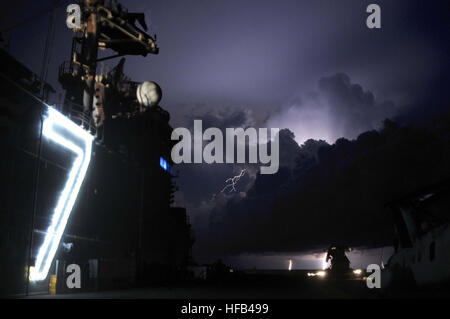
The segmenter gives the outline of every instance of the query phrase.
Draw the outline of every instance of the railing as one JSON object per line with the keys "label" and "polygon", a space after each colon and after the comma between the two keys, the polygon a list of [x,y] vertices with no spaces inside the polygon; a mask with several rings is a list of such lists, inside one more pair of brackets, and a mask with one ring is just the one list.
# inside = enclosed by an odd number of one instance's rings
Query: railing
{"label": "railing", "polygon": [[74,122],[80,125],[87,130],[89,130],[92,134],[96,135],[96,128],[93,121],[91,116],[84,111],[84,106],[74,102],[67,100],[65,100],[63,109],[65,114],[69,118]]}

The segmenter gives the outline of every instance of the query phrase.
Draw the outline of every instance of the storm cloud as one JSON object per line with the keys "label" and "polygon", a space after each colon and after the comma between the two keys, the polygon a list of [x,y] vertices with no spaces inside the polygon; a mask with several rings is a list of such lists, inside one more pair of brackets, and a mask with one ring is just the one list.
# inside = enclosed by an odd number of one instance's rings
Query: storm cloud
{"label": "storm cloud", "polygon": [[365,130],[380,128],[385,118],[391,118],[399,112],[393,102],[387,101],[378,101],[372,92],[363,89],[361,85],[352,82],[349,76],[343,73],[321,78],[318,82],[318,91],[311,92],[301,99],[296,99],[279,109],[267,119],[267,126],[288,128],[294,132],[297,142],[301,144],[308,139],[323,139],[330,143],[341,137],[352,139]]}
{"label": "storm cloud", "polygon": [[[406,118],[418,108],[405,106],[398,107],[392,102],[377,99],[371,91],[352,81],[348,75],[340,73],[320,78],[315,92],[307,94],[303,101],[296,100],[287,107],[281,107],[260,124],[253,118],[252,111],[238,108],[225,108],[220,111],[199,107],[186,118],[188,122],[194,118],[203,119],[207,123],[223,129],[228,126],[264,125],[280,128],[280,169],[277,174],[266,176],[258,174],[258,170],[249,165],[199,164],[182,167],[180,181],[190,193],[181,193],[188,208],[198,241],[194,250],[199,260],[210,261],[216,257],[227,256],[232,260],[239,259],[239,263],[248,263],[237,256],[258,260],[257,255],[299,252],[314,248],[318,250],[336,241],[350,245],[366,245],[374,247],[390,244],[393,237],[392,223],[384,205],[390,200],[421,185],[437,180],[441,176],[449,173],[450,152],[442,153],[442,149],[449,149],[448,135],[442,134],[449,122],[441,111],[439,117],[441,130],[435,131],[435,118],[419,123],[401,125],[387,119]],[[238,182],[236,192],[221,194],[225,179],[238,174],[245,167],[249,173]],[[195,177],[202,183],[194,196],[194,188],[186,188]]]}
{"label": "storm cloud", "polygon": [[319,249],[333,243],[337,243],[354,246],[365,245],[374,247],[391,244],[393,237],[392,222],[385,205],[390,201],[423,186],[437,181],[450,174],[450,142],[448,134],[450,119],[448,111],[443,119],[439,120],[439,130],[432,126],[410,126],[400,127],[387,119],[380,131],[369,131],[361,134],[353,141],[342,138],[330,145],[322,141],[309,140],[300,147],[297,156],[297,164],[293,169],[283,168],[277,174],[268,176],[258,175],[252,186],[244,196],[237,197],[213,207],[210,211],[210,228],[208,234],[208,241],[201,243],[210,256],[218,252],[233,255],[245,252],[300,251],[314,248]]}

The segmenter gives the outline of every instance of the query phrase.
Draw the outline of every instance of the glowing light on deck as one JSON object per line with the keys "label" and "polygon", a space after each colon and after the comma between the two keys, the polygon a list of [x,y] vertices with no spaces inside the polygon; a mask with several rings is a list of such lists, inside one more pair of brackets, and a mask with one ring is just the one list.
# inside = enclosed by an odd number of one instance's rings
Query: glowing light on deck
{"label": "glowing light on deck", "polygon": [[353,270],[353,273],[357,275],[359,275],[363,272],[362,271],[361,269],[357,269]]}
{"label": "glowing light on deck", "polygon": [[315,272],[308,272],[307,275],[309,277],[316,277],[314,276],[324,277],[326,276],[326,272],[324,271],[319,271]]}
{"label": "glowing light on deck", "polygon": [[323,277],[327,274],[326,273],[325,271],[320,271],[316,272],[316,275],[322,277]]}
{"label": "glowing light on deck", "polygon": [[53,108],[49,107],[46,118],[43,122],[43,127],[42,132],[45,137],[74,153],[76,157],[71,168],[66,182],[53,213],[50,225],[48,228],[43,242],[39,249],[34,268],[30,267],[30,280],[36,281],[43,280],[47,277],[49,270],[57,250],[68,220],[77,197],[91,159],[91,155],[93,136]]}
{"label": "glowing light on deck", "polygon": [[292,260],[289,260],[289,264],[288,269],[290,272],[292,270],[292,266],[293,264]]}

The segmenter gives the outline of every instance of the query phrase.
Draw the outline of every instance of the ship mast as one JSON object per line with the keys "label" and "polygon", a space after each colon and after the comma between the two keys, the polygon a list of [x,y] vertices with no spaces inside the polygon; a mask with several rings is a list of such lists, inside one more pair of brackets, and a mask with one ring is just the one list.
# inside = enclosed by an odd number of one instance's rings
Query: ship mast
{"label": "ship mast", "polygon": [[[103,98],[97,92],[103,91],[101,86],[97,85],[96,78],[96,71],[98,62],[126,55],[137,55],[158,54],[159,50],[154,39],[139,27],[136,22],[145,30],[147,29],[143,13],[130,13],[117,1],[109,1],[106,5],[104,0],[82,0],[79,4],[81,14],[79,27],[74,28],[73,44],[70,62],[62,64],[59,71],[59,80],[63,87],[68,93],[71,102],[82,106],[80,112],[81,124],[89,127],[93,120],[96,127],[101,126],[104,116],[102,102]],[[116,54],[98,59],[98,49],[104,50],[109,49],[113,50]],[[97,105],[98,111],[93,119],[93,111]]]}

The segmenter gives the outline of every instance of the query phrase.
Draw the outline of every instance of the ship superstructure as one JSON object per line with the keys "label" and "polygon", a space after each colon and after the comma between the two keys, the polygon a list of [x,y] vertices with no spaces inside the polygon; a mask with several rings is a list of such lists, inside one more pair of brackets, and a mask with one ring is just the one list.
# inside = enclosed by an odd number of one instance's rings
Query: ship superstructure
{"label": "ship superstructure", "polygon": [[[183,277],[190,258],[193,239],[186,209],[172,206],[175,187],[173,164],[170,157],[172,129],[169,124],[170,114],[159,106],[162,94],[158,85],[151,81],[140,83],[134,82],[124,74],[125,55],[158,54],[155,38],[143,32],[147,29],[143,13],[130,13],[117,2],[83,1],[79,5],[81,14],[80,27],[74,30],[70,59],[62,63],[58,71],[58,78],[66,94],[61,105],[48,105],[42,93],[48,94],[53,89],[2,49],[1,57],[7,67],[1,69],[1,88],[2,174],[1,243],[3,294],[38,292],[48,292],[49,283],[57,293],[72,291],[66,287],[67,266],[71,264],[79,265],[82,273],[82,290],[89,290],[136,286]],[[61,237],[52,259],[49,251],[42,252],[46,242],[57,237],[50,230],[61,199],[68,188],[68,202],[75,186],[68,187],[76,161],[73,150],[64,141],[80,146],[78,134],[70,140],[70,126],[60,122],[49,128],[48,119],[53,111],[59,114],[93,138],[88,164]],[[97,54],[99,49],[112,49],[115,53],[110,58],[122,57],[113,68],[107,69]],[[39,281],[30,276],[41,266]],[[46,257],[49,261],[48,274],[43,266]],[[60,134],[65,140],[48,138]],[[69,210],[65,205],[60,211]],[[53,129],[54,135],[48,134]]]}

